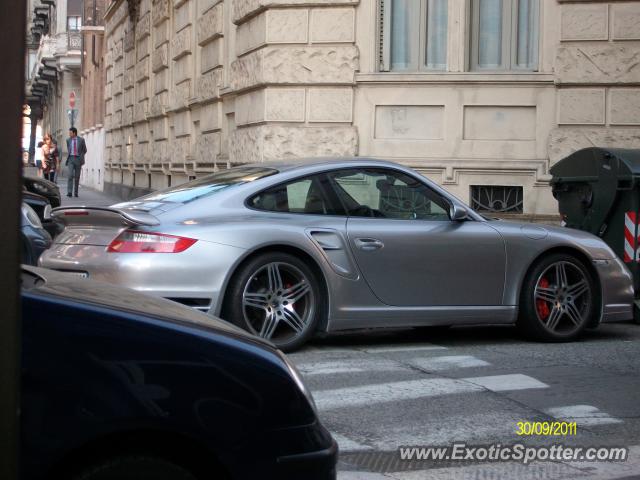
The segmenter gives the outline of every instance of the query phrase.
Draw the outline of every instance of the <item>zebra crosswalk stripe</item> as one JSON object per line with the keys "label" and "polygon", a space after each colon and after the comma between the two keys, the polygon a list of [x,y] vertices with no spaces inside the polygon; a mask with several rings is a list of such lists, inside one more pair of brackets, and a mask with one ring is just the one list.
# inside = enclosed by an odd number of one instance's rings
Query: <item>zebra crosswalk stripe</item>
{"label": "zebra crosswalk stripe", "polygon": [[420,351],[447,350],[447,347],[436,345],[431,344],[427,345],[423,344],[418,344],[414,345],[401,345],[389,347],[390,346],[368,347],[359,350],[366,353],[391,353],[413,351]]}
{"label": "zebra crosswalk stripe", "polygon": [[296,362],[298,369],[307,376],[330,375],[344,373],[375,372],[409,371],[414,367],[430,371],[439,371],[460,368],[467,368],[489,366],[489,363],[473,356],[460,355],[454,356],[416,357],[408,360],[397,361],[392,359],[376,357],[368,358],[349,358],[332,360],[306,361]]}
{"label": "zebra crosswalk stripe", "polygon": [[342,388],[315,392],[314,397],[319,410],[326,410],[339,408],[354,407],[390,402],[457,393],[464,393],[483,390],[479,386],[453,379],[437,378],[384,383]]}
{"label": "zebra crosswalk stripe", "polygon": [[547,409],[545,412],[551,416],[565,422],[575,422],[581,426],[592,426],[601,425],[622,423],[622,420],[611,416],[607,413],[600,411],[597,407],[588,405],[570,405],[568,406],[556,407]]}
{"label": "zebra crosswalk stripe", "polygon": [[456,368],[469,368],[474,367],[489,366],[489,363],[473,356],[463,355],[456,355],[454,356],[447,356],[425,357],[411,359],[408,363],[414,366],[421,368],[425,370],[434,371],[446,370]]}
{"label": "zebra crosswalk stripe", "polygon": [[366,359],[358,358],[356,359],[349,359],[318,361],[307,361],[296,364],[297,368],[306,376],[329,375],[344,373],[353,373],[378,371],[383,372],[408,370],[408,367],[389,359],[382,358]]}
{"label": "zebra crosswalk stripe", "polygon": [[545,384],[525,375],[513,374],[463,379],[435,378],[384,383],[317,391],[314,396],[317,406],[321,410],[363,406],[367,405],[445,395],[478,392],[486,390],[498,391],[548,388]]}

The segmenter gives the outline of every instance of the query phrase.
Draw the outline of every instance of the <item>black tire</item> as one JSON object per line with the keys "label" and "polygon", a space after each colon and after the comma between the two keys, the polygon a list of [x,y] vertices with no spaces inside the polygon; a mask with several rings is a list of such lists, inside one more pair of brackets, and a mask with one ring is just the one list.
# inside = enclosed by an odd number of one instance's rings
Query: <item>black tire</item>
{"label": "black tire", "polygon": [[[252,258],[243,265],[234,275],[227,290],[227,298],[223,312],[223,318],[254,334],[268,339],[278,348],[289,353],[299,348],[314,335],[319,321],[325,314],[324,301],[318,278],[306,262],[291,254],[280,252],[268,252]],[[273,268],[281,270],[282,289],[273,291],[266,282],[271,282],[269,270]],[[287,297],[286,291],[301,283],[309,291],[297,300],[291,301],[294,297]],[[265,306],[245,305],[245,295],[266,296],[266,298],[260,298],[259,303],[266,302]],[[267,326],[267,320],[276,325],[270,336]],[[303,276],[304,280],[294,283],[299,276]],[[299,332],[293,329],[294,324],[299,326]],[[293,312],[301,322],[291,317]],[[265,321],[260,321],[263,315]]]}
{"label": "black tire", "polygon": [[159,457],[149,456],[123,455],[106,460],[97,463],[85,469],[79,474],[73,477],[73,480],[197,480],[197,477],[192,474],[189,470],[177,464]]}
{"label": "black tire", "polygon": [[[594,324],[599,307],[599,297],[593,275],[580,259],[570,254],[556,253],[544,257],[535,263],[526,276],[522,287],[517,325],[524,334],[533,339],[548,342],[567,342],[575,339],[590,325]],[[558,271],[564,270],[564,276]]]}

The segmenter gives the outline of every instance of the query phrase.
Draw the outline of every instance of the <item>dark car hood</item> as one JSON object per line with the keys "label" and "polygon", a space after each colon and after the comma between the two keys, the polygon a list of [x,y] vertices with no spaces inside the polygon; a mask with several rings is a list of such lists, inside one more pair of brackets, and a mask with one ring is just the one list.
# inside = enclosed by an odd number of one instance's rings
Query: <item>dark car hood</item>
{"label": "dark car hood", "polygon": [[45,205],[50,203],[48,199],[41,195],[31,192],[27,190],[23,190],[21,194],[23,200],[27,203],[33,203]]}
{"label": "dark car hood", "polygon": [[42,184],[50,189],[54,190],[59,188],[57,184],[43,178],[30,176],[23,176],[23,181],[28,182],[34,183],[38,183]]}
{"label": "dark car hood", "polygon": [[160,320],[175,325],[191,327],[209,332],[227,334],[273,348],[271,344],[225,321],[171,301],[114,285],[76,277],[72,274],[34,267],[23,266],[23,269],[42,278],[45,282],[35,282],[33,287],[29,291],[39,295],[45,295],[58,297],[77,302],[110,308],[115,310],[144,316]]}
{"label": "dark car hood", "polygon": [[43,178],[24,176],[23,179],[23,186],[29,191],[45,197],[50,201],[52,207],[59,207],[61,202],[60,195],[60,191],[58,185]]}

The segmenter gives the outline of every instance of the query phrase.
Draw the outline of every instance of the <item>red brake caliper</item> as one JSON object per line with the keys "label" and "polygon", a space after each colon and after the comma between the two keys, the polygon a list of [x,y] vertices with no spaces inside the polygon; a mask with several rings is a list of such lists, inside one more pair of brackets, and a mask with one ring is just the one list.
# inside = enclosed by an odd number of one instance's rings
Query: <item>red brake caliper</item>
{"label": "red brake caliper", "polygon": [[[536,309],[539,316],[542,320],[546,319],[550,313],[548,302],[539,298],[536,302]],[[538,286],[542,288],[549,288],[549,281],[544,277],[539,280]]]}

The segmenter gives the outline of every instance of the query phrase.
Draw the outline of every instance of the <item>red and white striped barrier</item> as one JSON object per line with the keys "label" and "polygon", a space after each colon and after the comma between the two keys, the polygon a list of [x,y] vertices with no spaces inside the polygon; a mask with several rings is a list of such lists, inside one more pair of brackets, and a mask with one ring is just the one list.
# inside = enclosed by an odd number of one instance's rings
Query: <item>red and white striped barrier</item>
{"label": "red and white striped barrier", "polygon": [[637,221],[636,212],[625,212],[624,237],[624,252],[623,259],[626,264],[638,260],[639,254],[638,250],[636,250],[637,230]]}

